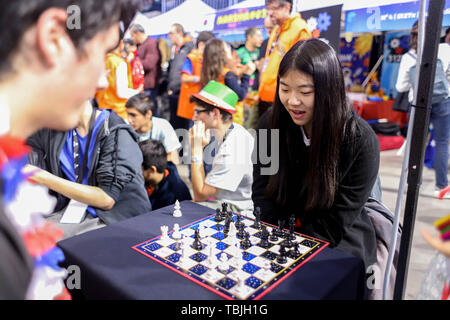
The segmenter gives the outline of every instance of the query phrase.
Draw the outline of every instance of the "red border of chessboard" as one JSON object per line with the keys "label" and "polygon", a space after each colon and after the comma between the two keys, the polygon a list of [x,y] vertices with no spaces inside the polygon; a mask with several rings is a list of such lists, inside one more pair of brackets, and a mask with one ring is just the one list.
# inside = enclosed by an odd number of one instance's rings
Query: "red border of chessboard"
{"label": "red border of chessboard", "polygon": [[[181,271],[146,253],[141,250],[137,249],[137,247],[143,244],[155,240],[161,236],[156,236],[156,237],[146,240],[130,248],[143,255],[144,255],[153,260],[188,279],[210,291],[228,300],[238,300],[231,297],[219,291],[215,290],[210,286],[206,285],[200,281],[190,276],[183,271]],[[316,251],[286,274],[282,276],[279,280],[275,281],[271,286],[266,289],[260,294],[252,300],[258,300],[273,290],[277,286],[287,279],[291,274],[297,270],[307,262],[309,261],[325,248],[329,245],[329,242],[322,240],[296,232],[296,234],[321,242],[324,245]],[[200,221],[202,221],[214,215],[212,214],[187,224],[179,228],[181,229],[194,224]],[[264,222],[263,223],[271,227],[277,227],[273,225],[265,222]],[[245,216],[244,217],[250,220],[256,220]],[[169,233],[173,231],[173,229],[167,232]]]}

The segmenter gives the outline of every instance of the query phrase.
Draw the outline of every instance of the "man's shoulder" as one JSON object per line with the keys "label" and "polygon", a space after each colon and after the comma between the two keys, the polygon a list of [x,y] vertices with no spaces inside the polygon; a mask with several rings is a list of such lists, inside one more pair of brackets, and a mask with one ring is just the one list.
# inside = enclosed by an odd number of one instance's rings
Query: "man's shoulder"
{"label": "man's shoulder", "polygon": [[152,117],[152,121],[154,126],[156,125],[157,128],[166,129],[164,130],[172,129],[173,131],[173,128],[168,120],[167,120],[163,118],[156,117]]}

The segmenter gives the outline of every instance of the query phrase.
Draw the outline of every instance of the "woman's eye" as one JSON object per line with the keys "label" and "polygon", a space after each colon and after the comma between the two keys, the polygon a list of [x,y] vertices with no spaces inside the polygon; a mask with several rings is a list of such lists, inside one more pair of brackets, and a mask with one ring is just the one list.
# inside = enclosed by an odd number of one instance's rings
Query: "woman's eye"
{"label": "woman's eye", "polygon": [[300,92],[304,95],[309,95],[313,93],[313,91],[309,91],[311,92]]}

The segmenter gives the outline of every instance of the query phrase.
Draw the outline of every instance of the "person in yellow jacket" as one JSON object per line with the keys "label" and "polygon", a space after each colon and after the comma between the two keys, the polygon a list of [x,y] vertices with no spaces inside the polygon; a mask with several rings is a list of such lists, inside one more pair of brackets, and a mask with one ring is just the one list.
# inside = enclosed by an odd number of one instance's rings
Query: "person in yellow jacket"
{"label": "person in yellow jacket", "polygon": [[203,53],[206,42],[210,39],[214,38],[214,34],[207,31],[201,31],[197,38],[196,48],[189,53],[180,71],[181,79],[181,88],[178,103],[177,116],[187,119],[192,120],[194,116],[194,103],[190,103],[190,96],[199,92],[201,88],[199,84],[201,73],[203,57]]}
{"label": "person in yellow jacket", "polygon": [[122,56],[124,49],[124,42],[122,39],[118,47],[107,55],[105,65],[106,71],[108,72],[107,76],[108,86],[105,90],[97,91],[95,97],[100,109],[110,109],[114,111],[126,121],[128,118],[125,105],[129,98],[139,93],[143,90],[143,86],[137,89],[132,89],[133,87],[131,68],[128,62]]}
{"label": "person in yellow jacket", "polygon": [[270,36],[267,47],[263,66],[260,79],[259,94],[259,117],[270,107],[273,102],[275,97],[278,69],[281,61],[285,54],[293,45],[299,41],[311,38],[311,34],[306,23],[301,17],[299,13],[290,14],[294,5],[292,0],[266,0],[266,6],[268,15],[275,26]]}

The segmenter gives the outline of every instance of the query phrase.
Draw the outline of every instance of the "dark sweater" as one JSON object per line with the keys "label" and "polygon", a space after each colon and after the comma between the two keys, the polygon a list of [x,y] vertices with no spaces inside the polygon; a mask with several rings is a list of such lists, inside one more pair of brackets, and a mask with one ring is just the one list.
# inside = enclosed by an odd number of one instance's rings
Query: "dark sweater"
{"label": "dark sweater", "polygon": [[144,69],[144,89],[154,89],[158,84],[161,73],[161,66],[160,68],[161,61],[161,57],[156,40],[149,37],[138,47],[138,55],[143,65]]}
{"label": "dark sweater", "polygon": [[170,62],[169,68],[168,85],[168,90],[172,90],[174,95],[178,95],[180,91],[181,87],[181,79],[180,72],[183,65],[186,59],[188,54],[194,49],[194,44],[191,40],[183,44],[174,57]]}
{"label": "dark sweater", "polygon": [[[334,202],[331,208],[325,212],[315,212],[307,214],[303,211],[306,203],[306,196],[299,198],[301,184],[308,169],[308,150],[303,141],[300,129],[295,140],[298,144],[293,159],[289,165],[289,169],[292,173],[288,182],[288,200],[285,206],[278,205],[275,200],[267,197],[265,191],[269,181],[269,176],[260,174],[262,166],[258,161],[254,166],[252,193],[252,197],[255,207],[260,206],[262,213],[262,220],[277,225],[278,218],[287,220],[292,213],[298,218],[301,224],[297,231],[330,242],[330,247],[334,247],[358,257],[362,258],[367,267],[376,261],[376,241],[374,228],[364,208],[377,176],[379,165],[379,142],[371,127],[355,114],[357,125],[356,136],[346,135],[340,151],[340,159],[338,165],[338,182]],[[269,123],[270,111],[260,119],[259,128],[270,128]],[[255,141],[255,146],[259,144]]]}
{"label": "dark sweater", "polygon": [[[142,154],[137,144],[138,138],[134,130],[119,117],[114,111],[103,123],[99,129],[96,139],[90,143],[95,143],[95,151],[91,159],[91,163],[88,174],[88,184],[100,188],[116,202],[110,212],[95,208],[97,214],[102,221],[108,224],[152,211],[151,205],[148,199],[141,167],[142,163]],[[59,159],[61,151],[66,141],[67,132],[56,131],[43,128],[26,141],[33,149],[29,156],[30,163],[50,172],[55,175],[64,178]],[[54,210],[56,212],[61,210],[67,206],[69,199],[60,194],[52,192],[57,198],[57,204]]]}
{"label": "dark sweater", "polygon": [[163,179],[149,197],[153,210],[155,210],[166,206],[173,205],[177,200],[181,201],[188,200],[192,200],[189,190],[185,183],[181,179],[178,173],[176,166],[172,162],[168,162],[166,168],[169,172],[168,176]]}

